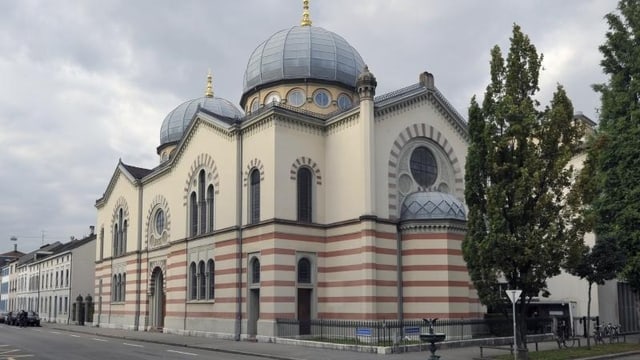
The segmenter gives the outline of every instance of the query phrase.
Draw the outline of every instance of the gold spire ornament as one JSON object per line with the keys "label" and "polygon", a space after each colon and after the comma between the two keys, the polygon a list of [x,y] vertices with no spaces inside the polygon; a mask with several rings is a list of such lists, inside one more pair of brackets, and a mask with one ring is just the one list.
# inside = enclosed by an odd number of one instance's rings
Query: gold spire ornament
{"label": "gold spire ornament", "polygon": [[205,93],[205,97],[209,98],[213,98],[214,97],[212,81],[212,75],[211,70],[208,71],[207,80],[207,85]]}
{"label": "gold spire ornament", "polygon": [[303,3],[303,14],[301,24],[301,26],[311,26],[312,22],[310,18],[309,5],[309,0],[304,0]]}

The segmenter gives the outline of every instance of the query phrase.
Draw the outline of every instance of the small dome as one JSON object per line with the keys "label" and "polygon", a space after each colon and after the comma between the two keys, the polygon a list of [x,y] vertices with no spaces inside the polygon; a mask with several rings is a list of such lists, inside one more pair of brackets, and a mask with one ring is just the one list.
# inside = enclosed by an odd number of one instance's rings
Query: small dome
{"label": "small dome", "polygon": [[466,220],[466,211],[463,203],[451,194],[439,192],[415,192],[406,197],[402,205],[401,216],[401,220],[419,220],[442,219]]}
{"label": "small dome", "polygon": [[254,89],[266,84],[283,80],[312,79],[337,82],[355,88],[357,78],[364,66],[364,62],[359,54],[348,42],[338,35],[320,27],[304,26],[295,26],[281,31],[274,34],[256,48],[249,59],[244,78],[243,94],[246,94]]}
{"label": "small dome", "polygon": [[160,132],[160,146],[164,145],[168,143],[180,141],[186,130],[190,124],[198,110],[202,109],[222,118],[223,120],[228,119],[237,119],[244,116],[242,112],[228,100],[222,98],[205,96],[200,98],[184,102],[168,114],[163,121]]}

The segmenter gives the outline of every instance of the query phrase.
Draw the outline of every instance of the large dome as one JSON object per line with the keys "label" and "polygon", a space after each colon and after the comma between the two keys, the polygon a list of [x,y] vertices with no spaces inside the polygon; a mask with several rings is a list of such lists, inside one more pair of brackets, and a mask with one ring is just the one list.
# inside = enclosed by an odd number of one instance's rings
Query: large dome
{"label": "large dome", "polygon": [[245,116],[237,107],[227,100],[222,98],[205,96],[201,98],[191,100],[183,103],[177,107],[166,116],[162,124],[160,132],[160,146],[170,143],[180,141],[186,130],[197,112],[201,109],[209,112],[216,116],[222,117],[223,120],[230,119],[237,119]]}
{"label": "large dome", "polygon": [[401,220],[418,220],[445,219],[466,220],[466,214],[464,204],[454,196],[450,194],[439,192],[415,192],[406,197],[402,205],[401,216]]}
{"label": "large dome", "polygon": [[274,34],[256,48],[249,59],[245,73],[243,95],[263,85],[284,80],[309,79],[338,82],[354,89],[357,77],[364,67],[364,62],[359,54],[346,40],[334,33],[320,27],[306,26],[296,26],[280,31]]}

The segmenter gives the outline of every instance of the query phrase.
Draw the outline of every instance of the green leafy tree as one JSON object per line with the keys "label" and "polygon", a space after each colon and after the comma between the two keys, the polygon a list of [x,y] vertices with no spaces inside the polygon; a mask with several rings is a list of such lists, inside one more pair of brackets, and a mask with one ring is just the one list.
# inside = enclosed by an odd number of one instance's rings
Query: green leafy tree
{"label": "green leafy tree", "polygon": [[[587,323],[585,328],[590,329],[592,290],[593,284],[604,285],[605,281],[613,279],[624,266],[626,258],[616,238],[598,237],[593,248],[585,245],[578,251],[570,255],[565,266],[568,272],[586,280],[588,284]],[[590,141],[583,166],[576,178],[570,195],[568,199],[569,204],[582,213],[583,216],[578,218],[574,225],[581,228],[582,232],[589,232],[593,231],[597,221],[597,214],[591,205],[599,195],[599,180],[597,174],[595,153],[597,154],[599,148],[602,144],[597,134]],[[591,348],[590,337],[587,337],[587,348]]]}
{"label": "green leafy tree", "polygon": [[[605,281],[613,279],[624,264],[625,258],[615,239],[598,239],[593,247],[584,246],[578,257],[577,261],[570,267],[569,272],[587,281],[588,285],[587,324],[587,329],[590,329],[591,305],[592,298],[591,293],[593,284],[604,285]],[[587,345],[590,349],[590,337],[587,337]]]}
{"label": "green leafy tree", "polygon": [[526,325],[524,321],[527,305],[531,297],[547,291],[546,280],[561,273],[561,265],[571,252],[575,253],[582,243],[580,227],[572,226],[579,214],[574,207],[567,205],[573,170],[567,163],[578,151],[583,128],[574,120],[572,105],[563,88],[558,85],[550,105],[541,111],[534,97],[538,91],[538,81],[542,57],[518,25],[514,25],[509,52],[505,60],[499,47],[495,46],[491,51],[490,72],[491,78],[481,107],[473,97],[469,111],[470,144],[466,161],[465,196],[469,209],[467,234],[463,243],[463,255],[482,303],[489,306],[504,303],[506,297],[500,282],[506,282],[509,288],[523,290],[516,316],[518,324],[518,347],[521,358],[526,356]]}
{"label": "green leafy tree", "polygon": [[597,146],[592,154],[596,165],[599,194],[594,198],[593,205],[596,215],[595,230],[599,237],[618,240],[627,257],[626,266],[620,274],[635,291],[640,291],[640,225],[640,152],[640,0],[621,0],[618,4],[618,13],[610,13],[605,17],[609,27],[604,44],[599,48],[604,57],[601,63],[602,69],[609,78],[607,83],[595,85],[594,89],[601,94],[600,122]]}

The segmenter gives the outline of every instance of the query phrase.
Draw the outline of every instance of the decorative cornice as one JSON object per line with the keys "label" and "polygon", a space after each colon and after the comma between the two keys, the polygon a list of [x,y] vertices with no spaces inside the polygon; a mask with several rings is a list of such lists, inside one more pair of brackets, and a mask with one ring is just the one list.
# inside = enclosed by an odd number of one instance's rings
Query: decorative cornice
{"label": "decorative cornice", "polygon": [[403,233],[429,233],[446,231],[447,232],[454,232],[463,234],[466,233],[467,229],[466,221],[452,220],[410,220],[412,221],[403,222],[398,225],[399,230]]}

